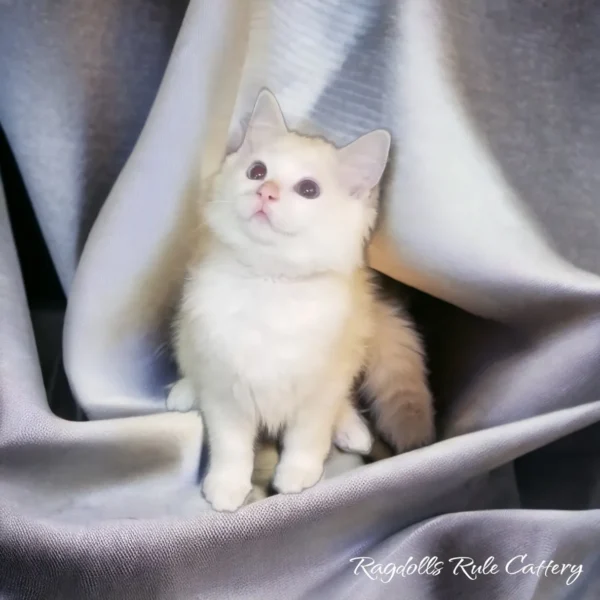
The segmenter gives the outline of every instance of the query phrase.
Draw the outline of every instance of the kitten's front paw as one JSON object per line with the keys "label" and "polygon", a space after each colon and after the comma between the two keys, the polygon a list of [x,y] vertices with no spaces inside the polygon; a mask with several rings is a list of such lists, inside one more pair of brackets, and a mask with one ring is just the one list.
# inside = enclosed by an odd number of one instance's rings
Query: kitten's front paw
{"label": "kitten's front paw", "polygon": [[251,483],[240,478],[229,475],[209,472],[204,479],[203,488],[203,493],[206,499],[216,511],[235,511],[243,505],[252,488]]}
{"label": "kitten's front paw", "polygon": [[170,391],[166,401],[166,406],[169,411],[187,412],[193,409],[195,404],[195,397],[193,388],[190,381],[184,378],[174,384]]}
{"label": "kitten's front paw", "polygon": [[283,462],[278,465],[273,483],[273,487],[280,493],[297,493],[316,484],[321,479],[323,472],[323,464],[316,462]]}

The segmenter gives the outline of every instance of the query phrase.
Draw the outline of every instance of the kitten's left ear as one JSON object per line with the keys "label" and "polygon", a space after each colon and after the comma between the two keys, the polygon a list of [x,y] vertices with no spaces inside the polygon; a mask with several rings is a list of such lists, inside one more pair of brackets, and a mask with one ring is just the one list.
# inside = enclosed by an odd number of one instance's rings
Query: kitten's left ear
{"label": "kitten's left ear", "polygon": [[352,195],[360,196],[368,192],[379,183],[385,169],[388,159],[391,141],[391,137],[389,133],[381,128],[366,134],[344,147],[338,150],[338,158],[341,169],[342,181],[348,185]]}
{"label": "kitten's left ear", "polygon": [[244,137],[243,146],[248,145],[249,148],[257,148],[277,137],[287,133],[287,127],[282,112],[274,95],[268,89],[264,89],[259,93]]}

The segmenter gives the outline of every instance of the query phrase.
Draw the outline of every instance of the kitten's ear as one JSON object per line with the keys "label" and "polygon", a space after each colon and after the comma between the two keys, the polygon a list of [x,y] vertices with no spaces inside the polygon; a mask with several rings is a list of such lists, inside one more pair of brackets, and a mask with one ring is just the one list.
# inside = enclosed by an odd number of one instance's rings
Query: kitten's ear
{"label": "kitten's ear", "polygon": [[278,103],[274,95],[265,88],[259,93],[244,137],[243,146],[247,146],[250,148],[256,148],[273,139],[288,132],[284,118]]}
{"label": "kitten's ear", "polygon": [[342,181],[348,185],[352,195],[361,196],[369,191],[378,184],[383,174],[388,159],[391,141],[390,133],[382,129],[378,129],[362,136],[353,142],[338,150],[338,158],[341,169]]}

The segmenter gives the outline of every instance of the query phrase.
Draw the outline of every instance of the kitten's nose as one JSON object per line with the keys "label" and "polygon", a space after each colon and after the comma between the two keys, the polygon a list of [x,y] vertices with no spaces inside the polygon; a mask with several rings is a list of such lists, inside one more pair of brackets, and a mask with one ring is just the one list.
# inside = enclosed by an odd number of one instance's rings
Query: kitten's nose
{"label": "kitten's nose", "polygon": [[271,181],[266,181],[261,185],[257,191],[257,195],[265,202],[270,201],[275,201],[279,200],[280,195],[279,188],[277,184]]}

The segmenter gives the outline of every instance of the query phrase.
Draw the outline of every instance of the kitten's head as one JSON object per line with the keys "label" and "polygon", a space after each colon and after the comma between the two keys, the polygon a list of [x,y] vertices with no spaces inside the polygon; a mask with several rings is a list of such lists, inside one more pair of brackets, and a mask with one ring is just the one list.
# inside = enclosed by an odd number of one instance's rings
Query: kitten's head
{"label": "kitten's head", "polygon": [[239,258],[258,269],[283,275],[306,275],[326,271],[348,272],[362,264],[365,241],[374,225],[377,211],[377,195],[374,189],[382,176],[388,157],[391,136],[383,130],[376,130],[339,149],[319,138],[308,138],[288,131],[282,113],[273,95],[265,90],[259,95],[242,143],[237,151],[228,156],[215,180],[212,197],[205,208],[204,215],[208,225],[219,240],[238,254]]}

